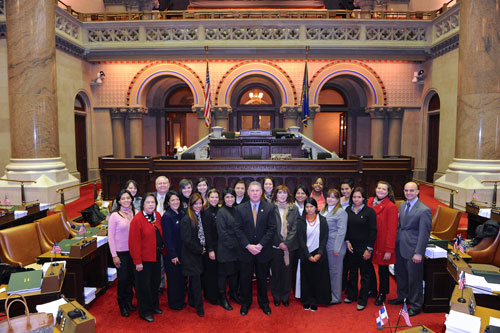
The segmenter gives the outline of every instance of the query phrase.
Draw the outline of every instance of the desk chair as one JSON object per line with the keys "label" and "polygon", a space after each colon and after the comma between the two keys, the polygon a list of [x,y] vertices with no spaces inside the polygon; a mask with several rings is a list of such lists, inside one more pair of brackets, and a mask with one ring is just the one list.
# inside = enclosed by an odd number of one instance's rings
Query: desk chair
{"label": "desk chair", "polygon": [[[64,204],[57,204],[54,210],[54,213],[61,213],[63,217],[64,221],[70,224],[69,226],[72,230],[70,232],[72,236],[75,236],[80,228],[82,224],[85,225],[86,228],[90,227],[90,224],[86,222],[84,223],[76,222],[68,217],[66,209]],[[72,225],[73,226],[75,227],[73,229]]]}
{"label": "desk chair", "polygon": [[490,242],[488,240],[484,239],[475,247],[466,252],[471,256],[470,264],[481,264],[494,265],[500,267],[500,231],[499,233],[493,242],[488,246],[484,245]]}
{"label": "desk chair", "polygon": [[57,213],[38,220],[34,222],[37,230],[40,241],[40,246],[42,250],[42,253],[44,253],[51,250],[54,244],[54,241],[59,242],[63,239],[67,239],[71,234],[71,228],[65,222],[63,218],[62,213]]}
{"label": "desk chair", "polygon": [[19,266],[23,267],[36,262],[38,256],[42,254],[43,252],[41,248],[38,233],[36,229],[35,223],[31,223],[0,230],[0,257],[3,263],[6,263],[15,266]]}
{"label": "desk chair", "polygon": [[461,216],[461,212],[455,209],[444,206],[438,206],[437,210],[433,218],[432,224],[431,235],[439,238],[445,240],[450,241],[455,238],[457,234],[458,226]]}

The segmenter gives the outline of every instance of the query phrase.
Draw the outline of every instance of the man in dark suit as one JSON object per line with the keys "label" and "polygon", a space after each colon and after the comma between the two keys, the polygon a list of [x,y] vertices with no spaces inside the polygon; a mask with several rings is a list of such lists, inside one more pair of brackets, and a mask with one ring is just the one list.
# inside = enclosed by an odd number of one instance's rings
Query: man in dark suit
{"label": "man in dark suit", "polygon": [[396,242],[396,261],[395,270],[397,285],[397,299],[388,300],[390,304],[396,305],[401,304],[405,301],[411,305],[408,312],[411,317],[421,312],[423,301],[423,286],[424,256],[432,225],[432,215],[430,209],[418,199],[419,190],[418,185],[414,182],[409,182],[405,184],[404,193],[407,200],[400,206],[399,213],[399,221],[398,232]]}
{"label": "man in dark suit", "polygon": [[267,294],[267,276],[270,268],[270,264],[272,257],[272,243],[276,229],[274,206],[266,201],[262,199],[262,188],[259,182],[254,181],[250,183],[247,191],[250,201],[241,204],[236,207],[237,216],[235,230],[237,237],[242,249],[239,256],[240,262],[240,293],[241,307],[240,311],[241,315],[246,315],[252,302],[252,275],[255,269],[257,280],[257,285],[258,303],[265,314],[270,315],[271,311]]}

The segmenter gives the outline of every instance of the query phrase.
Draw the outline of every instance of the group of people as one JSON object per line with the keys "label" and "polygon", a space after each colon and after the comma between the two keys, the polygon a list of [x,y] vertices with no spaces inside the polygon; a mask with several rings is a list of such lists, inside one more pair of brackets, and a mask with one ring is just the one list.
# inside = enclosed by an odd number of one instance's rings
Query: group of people
{"label": "group of people", "polygon": [[[310,193],[307,185],[297,185],[293,192],[285,185],[275,186],[273,177],[265,177],[262,183],[253,181],[248,184],[242,180],[221,192],[211,187],[207,179],[201,178],[194,184],[189,178],[179,181],[178,192],[170,190],[170,181],[162,175],[155,180],[156,191],[139,196],[138,184],[133,180],[128,181],[116,197],[108,223],[109,249],[118,273],[117,299],[121,315],[127,317],[137,309],[131,304],[135,287],[139,317],[149,322],[155,321],[153,315],[163,313],[159,306],[159,297],[166,285],[169,308],[181,311],[187,304],[194,307],[199,316],[204,317],[203,300],[233,311],[232,303],[240,304],[240,315],[246,315],[252,303],[252,279],[256,279],[258,305],[267,316],[271,313],[268,291],[268,280],[275,306],[288,306],[291,292],[302,301],[305,310],[317,311],[318,304],[329,305],[342,303],[342,291],[346,292],[344,303],[357,302],[357,310],[364,310],[370,297],[376,297],[375,304],[382,305],[389,291],[389,264],[396,264],[397,298],[388,301],[392,304],[409,304],[409,315],[420,313],[423,302],[422,286],[424,253],[431,227],[431,212],[418,198],[418,185],[411,181],[404,186],[406,201],[397,209],[391,185],[383,180],[376,184],[375,196],[368,198],[363,187],[355,187],[350,179],[343,180],[339,191],[334,188],[325,190],[325,179],[319,176],[313,181]],[[378,282],[373,264],[378,265]]]}

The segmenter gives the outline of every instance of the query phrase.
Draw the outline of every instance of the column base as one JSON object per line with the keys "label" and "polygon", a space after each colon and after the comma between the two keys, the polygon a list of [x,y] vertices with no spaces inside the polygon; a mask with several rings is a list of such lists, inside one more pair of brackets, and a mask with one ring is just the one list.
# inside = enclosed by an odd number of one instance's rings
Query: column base
{"label": "column base", "polygon": [[[60,194],[55,191],[63,187],[74,185],[79,183],[78,179],[71,175],[60,157],[54,158],[16,159],[10,159],[10,163],[6,166],[6,174],[1,178],[6,178],[20,180],[33,180],[37,183],[27,183],[24,185],[26,202],[39,201],[42,203],[48,203],[52,206],[60,202]],[[0,182],[0,193],[5,193],[12,204],[17,205],[22,203],[21,196],[20,183],[14,182]],[[69,202],[79,198],[79,187],[65,191],[65,202]],[[0,201],[6,199],[1,196]]]}
{"label": "column base", "polygon": [[[478,202],[482,204],[486,204],[491,207],[493,192],[493,183],[482,184],[481,180],[498,180],[500,172],[500,160],[487,160],[465,159],[454,158],[453,162],[449,166],[444,175],[435,181],[436,184],[448,187],[453,188],[459,191],[454,198],[454,204],[455,208],[465,210],[466,203],[471,201],[474,189],[478,197]],[[441,189],[435,188],[434,197],[438,200],[449,205],[450,196],[448,191]]]}

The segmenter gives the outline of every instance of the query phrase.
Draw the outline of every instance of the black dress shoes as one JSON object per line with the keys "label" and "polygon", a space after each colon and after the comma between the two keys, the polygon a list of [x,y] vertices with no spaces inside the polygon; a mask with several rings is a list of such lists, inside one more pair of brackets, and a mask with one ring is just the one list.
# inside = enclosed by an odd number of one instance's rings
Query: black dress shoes
{"label": "black dress shoes", "polygon": [[233,310],[233,308],[229,303],[226,298],[222,298],[219,303],[220,303],[220,304],[224,309],[229,311]]}
{"label": "black dress shoes", "polygon": [[392,299],[388,301],[389,304],[394,305],[400,305],[404,303],[404,300],[403,300],[396,298],[394,299]]}
{"label": "black dress shoes", "polygon": [[154,320],[153,316],[151,315],[147,315],[145,316],[141,316],[142,319],[148,322],[153,322]]}
{"label": "black dress shoes", "polygon": [[155,309],[153,309],[153,313],[156,314],[162,314],[163,311],[161,309],[157,308]]}
{"label": "black dress shoes", "polygon": [[282,301],[283,305],[286,307],[290,306],[289,305],[289,300],[285,300],[287,301]]}
{"label": "black dress shoes", "polygon": [[131,312],[135,312],[136,311],[136,307],[133,306],[132,303],[127,303],[125,307],[127,308],[127,310]]}
{"label": "black dress shoes", "polygon": [[374,303],[375,305],[379,306],[383,304],[385,300],[386,296],[385,294],[379,294],[377,298]]}
{"label": "black dress shoes", "polygon": [[129,313],[126,307],[122,306],[120,306],[120,312],[123,317],[129,317]]}
{"label": "black dress shoes", "polygon": [[420,313],[421,311],[421,309],[416,309],[410,308],[408,311],[409,316],[414,316]]}
{"label": "black dress shoes", "polygon": [[271,310],[269,306],[270,305],[266,305],[262,307],[262,309],[264,313],[264,314],[269,315],[271,314]]}
{"label": "black dress shoes", "polygon": [[245,305],[242,305],[240,309],[240,313],[243,317],[244,316],[248,314],[249,307]]}
{"label": "black dress shoes", "polygon": [[280,301],[278,300],[274,300],[274,304],[277,308],[280,304]]}

